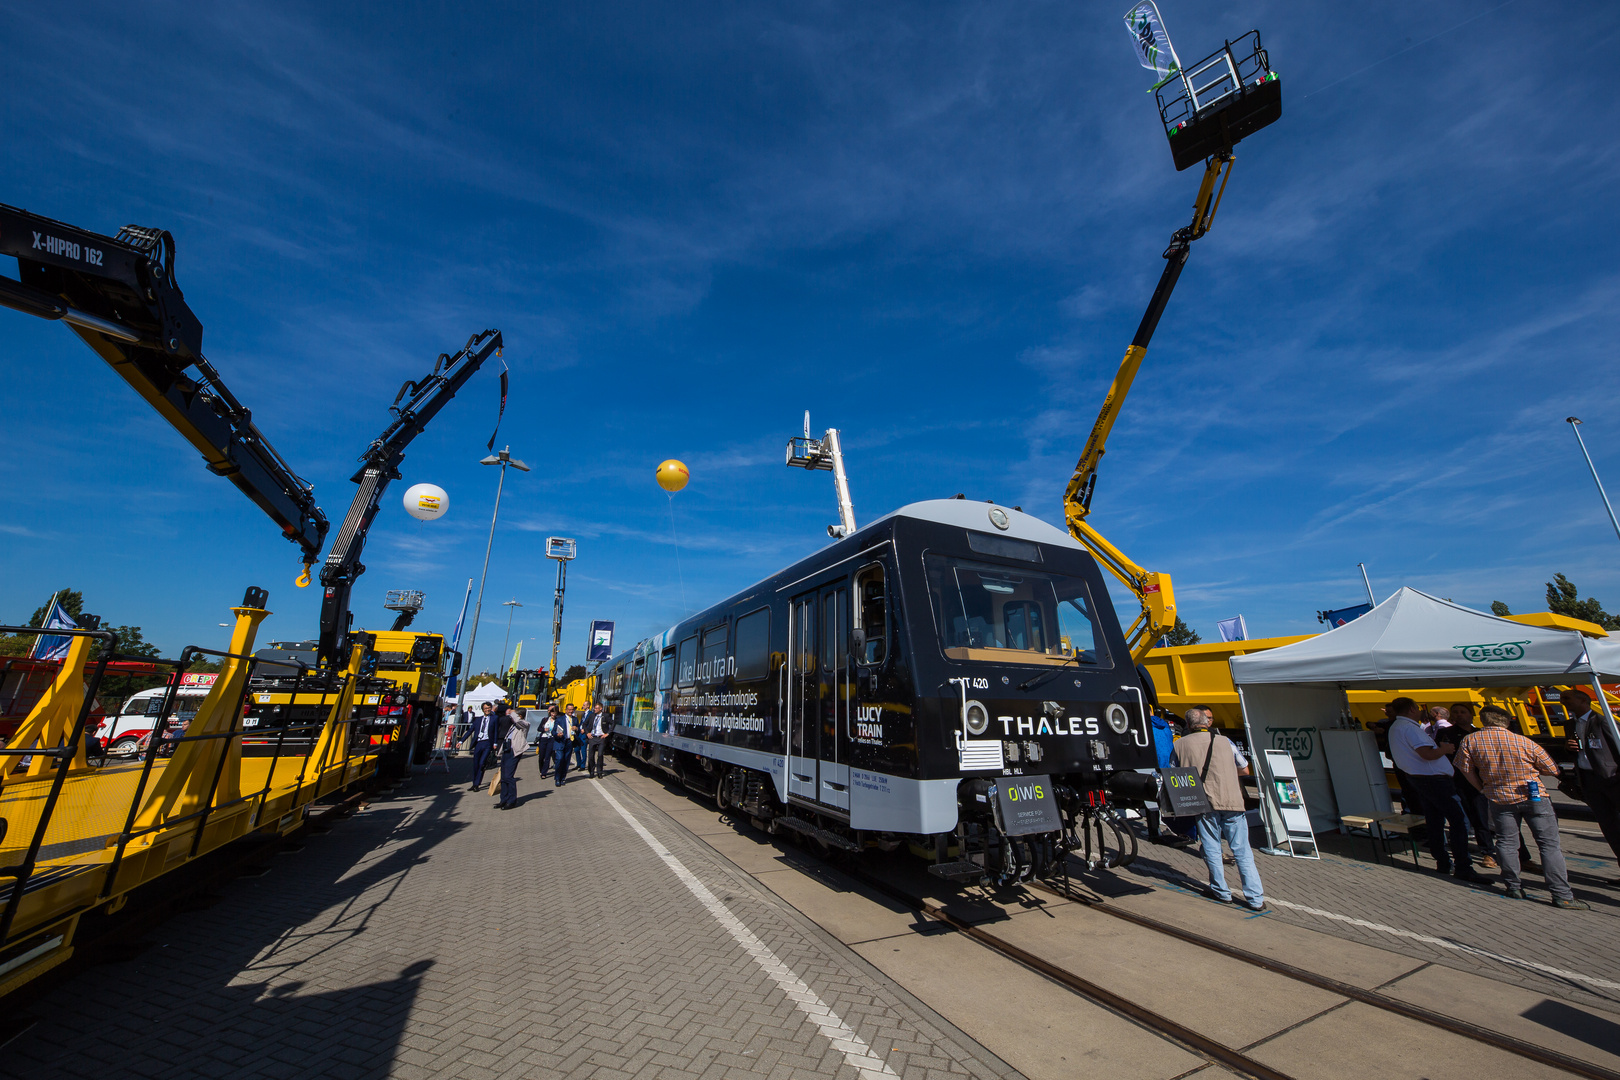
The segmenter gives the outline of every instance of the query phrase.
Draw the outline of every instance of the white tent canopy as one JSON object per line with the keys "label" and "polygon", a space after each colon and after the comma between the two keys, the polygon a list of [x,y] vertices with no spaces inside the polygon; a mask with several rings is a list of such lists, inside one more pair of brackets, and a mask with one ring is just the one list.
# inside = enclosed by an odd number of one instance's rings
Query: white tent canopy
{"label": "white tent canopy", "polygon": [[466,706],[478,709],[484,701],[495,702],[509,699],[509,693],[497,683],[486,683],[467,692],[464,699]]}
{"label": "white tent canopy", "polygon": [[[1335,782],[1329,779],[1329,756],[1344,762],[1343,751],[1325,751],[1325,744],[1350,737],[1342,724],[1346,689],[1412,690],[1544,686],[1591,686],[1612,738],[1620,738],[1597,681],[1620,677],[1620,640],[1586,638],[1577,631],[1540,628],[1483,613],[1404,587],[1363,616],[1326,633],[1284,647],[1230,658],[1230,669],[1241,700],[1251,745],[1258,751],[1287,749],[1295,765],[1315,830],[1337,826],[1339,813],[1363,812],[1366,794],[1347,782],[1335,800]],[[1381,772],[1372,768],[1369,783],[1382,789]]]}
{"label": "white tent canopy", "polygon": [[1232,657],[1230,664],[1235,685],[1276,684],[1352,685],[1367,689],[1411,689],[1589,684],[1595,675],[1620,676],[1620,642],[1588,640],[1578,632],[1534,627],[1483,613],[1404,587],[1363,616],[1326,633],[1282,648]]}

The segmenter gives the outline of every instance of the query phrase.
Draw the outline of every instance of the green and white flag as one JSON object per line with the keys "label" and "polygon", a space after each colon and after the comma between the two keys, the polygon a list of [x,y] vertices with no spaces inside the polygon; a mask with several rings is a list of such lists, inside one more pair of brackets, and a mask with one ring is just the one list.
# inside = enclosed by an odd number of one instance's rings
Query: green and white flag
{"label": "green and white flag", "polygon": [[1153,89],[1158,88],[1180,73],[1180,64],[1163,24],[1162,18],[1153,0],[1144,0],[1128,11],[1124,18],[1135,43],[1140,63],[1147,69],[1155,71],[1159,78]]}

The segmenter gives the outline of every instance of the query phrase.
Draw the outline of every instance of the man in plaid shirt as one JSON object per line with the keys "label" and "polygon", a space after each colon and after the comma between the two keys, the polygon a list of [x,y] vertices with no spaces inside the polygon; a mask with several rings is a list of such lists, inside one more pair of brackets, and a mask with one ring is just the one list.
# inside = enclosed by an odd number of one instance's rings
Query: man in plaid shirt
{"label": "man in plaid shirt", "polygon": [[1521,821],[1528,824],[1542,855],[1544,877],[1553,898],[1551,904],[1562,909],[1589,909],[1589,905],[1573,897],[1559,841],[1556,817],[1541,776],[1558,776],[1558,769],[1544,749],[1533,741],[1510,730],[1511,715],[1496,705],[1486,705],[1481,711],[1482,730],[1470,734],[1461,741],[1454,763],[1456,770],[1485,795],[1490,804],[1502,881],[1510,898],[1523,899],[1517,838]]}

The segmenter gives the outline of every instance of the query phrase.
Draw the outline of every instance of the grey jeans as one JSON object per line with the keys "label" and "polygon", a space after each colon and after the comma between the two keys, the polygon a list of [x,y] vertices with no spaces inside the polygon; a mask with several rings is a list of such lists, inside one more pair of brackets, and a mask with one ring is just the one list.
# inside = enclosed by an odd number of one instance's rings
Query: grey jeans
{"label": "grey jeans", "polygon": [[1510,804],[1490,803],[1497,856],[1503,884],[1510,887],[1521,885],[1518,843],[1520,822],[1527,823],[1540,851],[1545,881],[1554,898],[1566,900],[1573,897],[1558,836],[1557,819],[1550,801],[1543,799],[1537,803],[1528,801]]}

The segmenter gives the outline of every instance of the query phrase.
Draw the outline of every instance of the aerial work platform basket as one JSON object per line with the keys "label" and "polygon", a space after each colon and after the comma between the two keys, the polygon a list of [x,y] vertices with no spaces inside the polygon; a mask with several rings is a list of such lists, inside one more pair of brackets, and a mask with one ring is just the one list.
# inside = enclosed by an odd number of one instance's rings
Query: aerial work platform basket
{"label": "aerial work platform basket", "polygon": [[1238,141],[1281,118],[1280,80],[1270,66],[1257,29],[1229,42],[1198,63],[1180,71],[1154,91],[1177,170],[1184,170],[1217,154],[1228,153]]}

